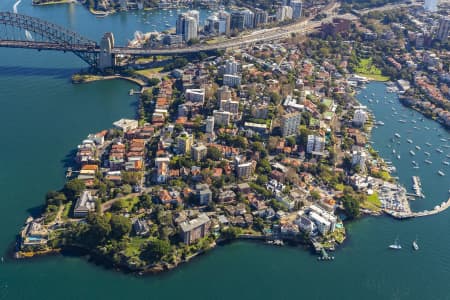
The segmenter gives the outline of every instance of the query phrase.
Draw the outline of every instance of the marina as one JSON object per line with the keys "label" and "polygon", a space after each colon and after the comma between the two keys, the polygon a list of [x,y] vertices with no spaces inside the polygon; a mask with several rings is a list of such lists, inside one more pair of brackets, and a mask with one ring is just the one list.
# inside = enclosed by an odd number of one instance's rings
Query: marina
{"label": "marina", "polygon": [[[374,147],[383,158],[394,161],[389,167],[395,166],[401,185],[412,187],[406,192],[407,196],[415,198],[424,198],[427,193],[427,201],[415,201],[408,203],[400,202],[401,196],[395,200],[388,194],[379,196],[383,204],[383,209],[387,214],[399,219],[413,218],[436,215],[446,210],[450,206],[447,190],[449,184],[444,167],[449,166],[443,162],[450,164],[448,160],[442,160],[443,149],[447,140],[444,136],[445,130],[441,129],[439,124],[422,118],[421,116],[396,102],[391,103],[389,98],[397,96],[388,93],[388,101],[384,100],[378,104],[374,103],[369,104],[361,96],[360,100],[363,105],[368,105],[376,118],[383,118],[387,112],[383,108],[387,105],[400,116],[410,119],[411,123],[415,123],[414,130],[406,124],[401,123],[395,118],[386,118],[384,127],[375,128],[372,132],[372,138],[375,142]],[[435,154],[428,151],[420,151],[424,147],[431,147],[435,145]],[[405,154],[409,155],[410,159],[396,160],[391,160]],[[430,130],[425,141],[423,139],[422,129]],[[450,153],[445,153],[447,158],[450,158]],[[410,148],[414,142],[414,151]],[[421,167],[419,162],[425,162]],[[412,117],[404,117],[409,114]],[[448,199],[444,201],[438,199]]]}

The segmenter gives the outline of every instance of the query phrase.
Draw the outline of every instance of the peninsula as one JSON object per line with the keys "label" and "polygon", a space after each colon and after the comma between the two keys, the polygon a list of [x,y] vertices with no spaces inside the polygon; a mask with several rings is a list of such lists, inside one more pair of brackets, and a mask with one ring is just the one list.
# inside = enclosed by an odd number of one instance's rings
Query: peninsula
{"label": "peninsula", "polygon": [[[297,244],[314,247],[322,259],[332,259],[326,251],[332,251],[345,240],[344,220],[356,219],[363,214],[378,215],[384,212],[399,218],[425,216],[411,211],[406,190],[390,174],[395,169],[378,155],[369,142],[371,130],[376,123],[370,111],[354,99],[355,93],[366,85],[369,77],[379,80],[400,80],[392,88],[404,88],[402,65],[399,58],[406,47],[396,49],[397,34],[403,37],[404,31],[392,31],[391,44],[373,39],[374,34],[389,33],[395,22],[382,22],[380,16],[404,18],[412,8],[406,7],[394,12],[375,11],[359,16],[341,14],[307,36],[294,33],[279,41],[261,41],[208,56],[204,53],[160,61],[161,66],[155,68],[136,60],[125,76],[138,78],[142,84],[139,93],[139,103],[135,119],[122,119],[115,122],[112,128],[88,135],[77,147],[73,162],[67,169],[67,182],[60,190],[47,192],[43,214],[29,218],[19,235],[16,257],[21,258],[76,248],[107,265],[130,271],[143,272],[158,272],[171,269],[221,243],[238,239],[260,240],[272,245]],[[448,100],[430,96],[441,110],[433,111],[445,126]],[[416,79],[418,93],[431,92],[431,87]],[[446,202],[432,213],[437,213],[449,207]],[[184,40],[190,41],[189,30],[181,33]],[[282,6],[281,11],[288,15],[292,6]],[[195,18],[188,14],[183,17],[185,22]],[[387,57],[380,60],[380,48]],[[342,10],[352,10],[347,5]]]}

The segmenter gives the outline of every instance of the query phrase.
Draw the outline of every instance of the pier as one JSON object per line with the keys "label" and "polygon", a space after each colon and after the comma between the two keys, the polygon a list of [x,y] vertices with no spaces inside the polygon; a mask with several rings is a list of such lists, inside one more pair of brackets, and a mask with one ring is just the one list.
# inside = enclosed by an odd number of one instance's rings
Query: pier
{"label": "pier", "polygon": [[425,198],[425,196],[422,191],[421,182],[420,177],[416,176],[412,176],[413,185],[413,189],[415,193],[415,196],[413,193],[413,196],[423,198]]}
{"label": "pier", "polygon": [[390,215],[395,218],[399,219],[403,219],[421,217],[435,215],[444,211],[450,207],[450,197],[446,202],[442,202],[441,204],[434,207],[434,209],[430,210],[426,210],[419,212],[411,212],[413,211],[405,212],[399,212],[387,210],[384,210],[384,212]]}

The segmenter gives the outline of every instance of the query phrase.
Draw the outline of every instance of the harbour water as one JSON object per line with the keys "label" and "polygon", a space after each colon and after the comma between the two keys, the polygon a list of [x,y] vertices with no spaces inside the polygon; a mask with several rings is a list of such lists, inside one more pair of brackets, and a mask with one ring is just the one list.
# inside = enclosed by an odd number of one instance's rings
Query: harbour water
{"label": "harbour water", "polygon": [[[0,264],[0,299],[123,299],[131,297],[146,299],[297,299],[450,299],[448,280],[450,276],[450,211],[432,217],[400,221],[385,217],[364,219],[348,224],[349,239],[334,255],[336,259],[329,263],[318,262],[315,256],[301,249],[288,247],[272,247],[262,244],[238,242],[221,247],[169,273],[141,278],[104,269],[88,262],[83,258],[61,255],[15,262],[6,254],[23,222],[33,209],[42,204],[46,190],[60,188],[64,181],[64,160],[77,143],[90,132],[109,127],[111,122],[121,117],[133,117],[136,99],[126,93],[134,85],[121,81],[98,82],[84,85],[70,85],[70,75],[85,66],[74,55],[10,49],[0,49],[0,125],[2,129],[0,145],[0,250],[6,261]],[[426,199],[417,199],[412,205],[414,210],[428,209],[448,198],[450,171],[445,165],[447,176],[439,177],[436,173],[438,153],[431,149],[433,164],[426,168],[421,151],[427,151],[425,141],[436,145],[440,138],[450,138],[450,134],[434,122],[400,123],[391,116],[393,107],[407,116],[406,120],[419,119],[420,114],[402,108],[394,94],[386,94],[384,84],[373,83],[357,97],[373,110],[378,119],[386,123],[373,131],[374,146],[384,156],[393,161],[398,170],[401,182],[410,189],[412,175],[420,175]],[[125,42],[137,30],[144,30],[145,23],[138,23],[134,13],[124,13],[100,19],[94,17],[77,4],[42,7],[31,7],[30,1],[21,1],[17,11],[43,18],[71,28],[92,38],[99,39],[105,31],[112,30],[121,42]],[[391,149],[386,146],[395,131],[402,136],[400,147],[401,161],[391,158]],[[420,145],[423,150],[417,151],[415,159],[420,165],[420,169],[412,169],[408,152],[414,145]],[[404,250],[391,252],[386,248],[398,236]],[[11,10],[15,1],[3,0],[0,4],[0,10]],[[410,243],[418,236],[420,251],[413,252]],[[156,11],[151,23],[163,24]],[[378,104],[365,102],[369,98],[380,99]],[[414,126],[420,127],[422,131],[407,133]],[[415,142],[411,145],[405,141],[408,136]],[[385,96],[394,103],[382,103]],[[176,12],[170,21],[174,24]],[[422,130],[426,125],[430,131]]]}

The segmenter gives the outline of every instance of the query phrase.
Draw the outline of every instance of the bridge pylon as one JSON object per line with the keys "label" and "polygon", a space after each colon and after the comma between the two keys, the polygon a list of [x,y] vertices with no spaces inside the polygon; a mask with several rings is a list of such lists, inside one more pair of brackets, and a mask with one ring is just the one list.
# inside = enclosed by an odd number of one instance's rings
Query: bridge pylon
{"label": "bridge pylon", "polygon": [[115,54],[111,52],[114,48],[114,37],[112,32],[106,32],[100,42],[100,53],[98,57],[98,63],[97,65],[99,69],[103,70],[109,68],[114,68],[116,64],[116,59]]}

